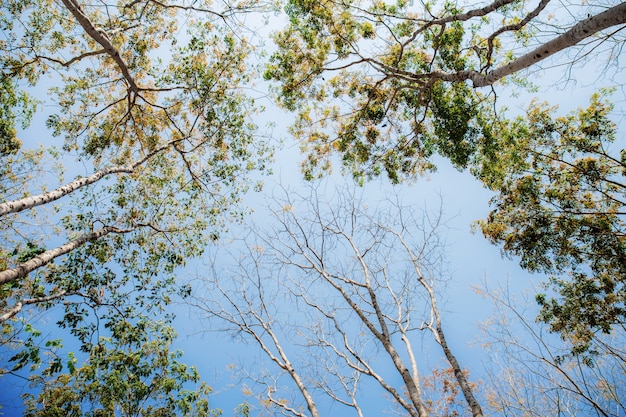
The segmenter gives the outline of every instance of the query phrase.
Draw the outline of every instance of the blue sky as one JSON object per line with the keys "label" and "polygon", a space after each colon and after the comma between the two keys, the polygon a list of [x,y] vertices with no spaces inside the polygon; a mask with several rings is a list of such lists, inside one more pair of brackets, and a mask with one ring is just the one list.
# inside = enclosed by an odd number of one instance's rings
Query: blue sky
{"label": "blue sky", "polygon": [[[486,359],[481,353],[481,349],[473,343],[477,341],[476,321],[488,319],[489,306],[471,288],[486,281],[504,283],[509,279],[514,287],[524,287],[530,285],[534,279],[521,270],[514,261],[502,259],[499,248],[489,244],[481,235],[470,232],[470,222],[487,216],[488,210],[487,202],[491,194],[469,175],[461,173],[443,162],[441,168],[428,179],[421,179],[416,184],[404,185],[393,191],[384,180],[376,180],[365,185],[363,190],[364,200],[374,205],[393,192],[397,192],[404,203],[422,209],[436,210],[441,202],[444,210],[444,218],[448,219],[445,238],[448,244],[450,280],[447,286],[441,304],[445,313],[445,323],[450,341],[456,348],[460,360],[470,368]],[[219,323],[198,319],[197,312],[192,311],[187,315],[181,312],[178,316],[178,328],[181,335],[180,345],[184,350],[189,361],[196,364],[208,383],[219,393],[213,400],[212,404],[225,410],[233,409],[242,399],[240,383],[233,386],[233,370],[228,366],[234,364],[247,365],[258,364],[259,356],[258,349],[252,344],[247,345],[231,339],[228,335],[206,331]],[[330,194],[337,192],[335,188],[348,181],[337,175],[323,181]],[[293,181],[293,174],[280,179],[280,183],[301,191],[305,185],[299,181]],[[262,208],[251,215],[251,220],[261,225],[267,222],[267,215]],[[292,172],[295,168],[283,167],[280,162],[277,171]],[[265,191],[271,195],[274,184],[268,182]],[[193,273],[203,274],[201,268],[192,268]],[[437,362],[438,353],[433,352],[433,361]],[[239,234],[237,226],[232,231],[235,236]],[[283,161],[294,161],[294,158],[284,158]]]}

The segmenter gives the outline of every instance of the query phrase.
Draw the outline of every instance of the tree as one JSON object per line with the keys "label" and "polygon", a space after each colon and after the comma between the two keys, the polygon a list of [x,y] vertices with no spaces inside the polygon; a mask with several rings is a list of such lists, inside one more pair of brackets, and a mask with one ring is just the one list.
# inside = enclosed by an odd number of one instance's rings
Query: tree
{"label": "tree", "polygon": [[329,168],[331,155],[338,154],[348,172],[360,179],[386,174],[394,183],[433,168],[431,156],[437,152],[461,169],[470,163],[477,146],[485,146],[482,134],[483,124],[494,117],[495,83],[508,78],[529,86],[524,71],[544,64],[548,58],[561,59],[558,63],[579,61],[595,50],[609,49],[610,66],[617,68],[622,44],[620,32],[626,22],[626,3],[568,5],[566,14],[561,3],[548,0],[525,2],[511,0],[497,0],[474,8],[470,5],[463,8],[455,1],[428,2],[398,1],[348,2],[289,0],[285,9],[290,19],[288,27],[274,36],[279,49],[272,56],[264,77],[278,82],[278,98],[283,107],[299,113],[292,132],[301,140],[308,155],[303,167],[306,176],[312,178]]}
{"label": "tree", "polygon": [[588,351],[596,332],[610,333],[615,326],[623,326],[626,312],[626,151],[612,146],[616,136],[616,127],[609,119],[612,106],[597,95],[592,98],[590,106],[563,117],[553,117],[554,110],[538,104],[533,105],[524,116],[512,121],[502,121],[492,127],[498,136],[500,152],[486,154],[474,173],[497,194],[492,200],[493,210],[487,219],[478,223],[482,231],[492,243],[501,243],[506,254],[520,256],[522,266],[529,270],[553,274],[547,287],[556,291],[555,297],[541,292],[536,297],[542,308],[539,318],[550,325],[551,329],[571,341],[575,352]]}
{"label": "tree", "polygon": [[[275,224],[266,228],[256,227],[252,236],[244,242],[248,251],[235,257],[233,266],[226,265],[222,252],[217,254],[220,264],[206,279],[206,292],[196,291],[192,302],[209,316],[220,320],[211,322],[211,330],[221,328],[258,346],[273,368],[244,366],[245,372],[259,389],[262,400],[274,413],[296,416],[319,416],[324,414],[325,404],[332,403],[333,413],[364,415],[374,412],[397,411],[402,415],[418,416],[467,414],[482,417],[483,411],[475,393],[476,384],[470,381],[468,372],[460,364],[446,338],[435,285],[448,278],[441,275],[443,258],[439,229],[443,227],[439,214],[421,213],[394,200],[368,209],[353,189],[340,189],[336,199],[325,200],[313,186],[310,195],[297,195],[286,190],[285,197],[277,200],[272,212]],[[438,352],[444,365],[431,374],[423,353],[428,346]],[[388,400],[386,405],[370,412],[372,398]]]}
{"label": "tree", "polygon": [[[171,325],[174,315],[166,311],[172,300],[188,297],[191,287],[178,284],[176,275],[150,274],[117,277],[114,272],[73,252],[65,265],[74,269],[64,273],[84,274],[83,280],[75,285],[86,282],[93,285],[82,292],[68,292],[64,294],[62,315],[47,305],[46,316],[57,316],[59,321],[43,320],[31,313],[27,319],[3,323],[2,375],[17,375],[28,381],[29,389],[24,395],[25,415],[40,416],[64,415],[79,416],[111,415],[122,416],[149,415],[213,415],[220,410],[209,409],[207,398],[211,391],[204,383],[200,383],[198,372],[180,361],[182,352],[172,351],[171,345],[176,335]],[[159,268],[159,264],[149,264],[145,268]],[[50,337],[50,325],[58,327]],[[70,334],[75,340],[67,340]]]}
{"label": "tree", "polygon": [[[108,235],[130,233],[139,228],[151,229],[156,234],[171,234],[168,216],[176,210],[149,209],[152,196],[160,206],[169,198],[168,204],[184,210],[193,202],[201,210],[218,213],[227,211],[235,198],[227,198],[220,188],[232,184],[237,174],[257,168],[252,140],[252,127],[246,119],[249,109],[238,88],[246,81],[244,73],[246,46],[227,33],[220,37],[219,27],[210,32],[211,21],[198,21],[189,27],[189,43],[184,46],[176,46],[175,27],[182,16],[174,12],[182,9],[186,15],[195,7],[169,6],[150,1],[84,11],[77,2],[67,1],[62,8],[48,3],[22,2],[3,11],[3,23],[10,30],[18,21],[20,28],[12,32],[4,47],[3,66],[3,81],[10,84],[24,78],[35,85],[42,74],[59,71],[61,84],[53,89],[57,94],[59,114],[50,114],[46,123],[58,135],[65,135],[64,150],[78,150],[81,160],[93,162],[95,172],[50,191],[31,196],[33,185],[21,183],[22,199],[7,195],[0,209],[3,216],[45,205],[116,175],[119,180],[116,187],[107,182],[116,211],[110,220],[100,213],[91,220],[103,226],[95,229],[92,224],[76,227],[77,231],[88,229],[64,246],[48,250],[1,273],[0,282],[6,283],[21,279],[30,272],[82,245]],[[152,51],[164,42],[172,43],[171,62],[163,63],[151,56]],[[25,157],[5,155],[6,176],[10,184],[18,182],[11,170],[12,165]],[[83,33],[69,38],[61,33],[79,31]],[[134,202],[133,194],[143,193],[142,202]],[[75,54],[70,60],[60,59],[69,51]],[[222,14],[204,9],[205,14],[213,13],[224,19]],[[16,219],[10,218],[3,224],[11,225]],[[209,199],[201,198],[200,191],[208,195]],[[192,194],[192,198],[182,199],[185,194]]]}
{"label": "tree", "polygon": [[[39,310],[61,305],[64,313],[58,323],[79,338],[82,351],[93,354],[99,335],[119,321],[137,322],[149,305],[156,313],[149,320],[166,319],[161,310],[178,291],[173,272],[218,237],[228,220],[238,220],[245,211],[239,204],[242,193],[250,188],[249,171],[264,171],[270,152],[250,118],[257,109],[243,91],[250,79],[246,60],[252,48],[235,16],[258,5],[243,2],[235,6],[205,2],[162,2],[153,0],[87,4],[76,0],[29,0],[1,4],[0,21],[4,36],[0,44],[1,89],[0,116],[0,320],[3,326],[2,347],[18,352],[3,358],[2,374],[41,364],[40,348],[48,342],[39,340],[36,319]],[[18,128],[31,122],[48,127],[50,135],[40,141],[19,136]],[[48,377],[62,370],[53,359]],[[122,343],[111,351],[129,348]],[[74,179],[63,180],[65,171]]]}

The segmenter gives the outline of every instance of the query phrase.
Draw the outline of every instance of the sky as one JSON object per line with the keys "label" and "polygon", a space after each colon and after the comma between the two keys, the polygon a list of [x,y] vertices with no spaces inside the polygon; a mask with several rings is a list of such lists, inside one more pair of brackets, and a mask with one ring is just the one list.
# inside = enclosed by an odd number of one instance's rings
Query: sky
{"label": "sky", "polygon": [[[461,360],[469,366],[481,359],[480,348],[476,346],[477,338],[476,321],[487,319],[489,309],[485,307],[482,297],[474,292],[472,287],[486,281],[503,283],[510,279],[514,287],[527,286],[533,279],[519,269],[515,263],[501,257],[499,248],[491,245],[481,236],[470,231],[470,222],[487,216],[488,210],[486,203],[490,194],[468,175],[464,175],[451,167],[444,167],[427,180],[420,180],[417,184],[401,187],[399,194],[402,201],[419,209],[424,207],[435,211],[441,202],[445,212],[444,217],[449,218],[447,225],[448,259],[452,280],[447,285],[442,303],[450,342],[455,346]],[[178,320],[183,325],[176,325],[181,335],[180,343],[191,363],[196,363],[192,358],[206,358],[207,347],[211,353],[208,359],[201,360],[197,365],[209,384],[218,392],[212,404],[225,410],[233,409],[241,398],[241,384],[230,388],[233,371],[228,365],[252,363],[258,361],[258,350],[252,345],[241,345],[230,339],[228,335],[202,331],[213,324],[208,320],[199,321],[195,312],[191,310],[188,315],[179,314]],[[373,205],[392,192],[384,181],[375,181],[365,185],[363,192],[365,201]],[[338,177],[326,181],[330,195],[346,181]],[[304,191],[305,184],[283,178],[295,191]],[[259,224],[263,224],[265,213],[254,213],[251,217]],[[216,343],[223,336],[225,341]],[[237,235],[236,227],[232,232]]]}
{"label": "sky", "polygon": [[[499,247],[489,244],[480,234],[471,232],[471,223],[486,217],[490,210],[488,202],[492,194],[466,172],[459,172],[443,160],[439,160],[437,171],[413,183],[396,186],[393,192],[397,192],[405,204],[436,209],[440,201],[448,218],[446,238],[449,245],[448,254],[449,269],[452,279],[446,289],[444,300],[444,318],[449,340],[463,365],[471,369],[480,369],[489,359],[479,345],[477,324],[488,319],[491,308],[472,288],[487,282],[490,286],[507,285],[516,292],[533,291],[542,276],[530,275],[519,267],[516,260],[503,258]],[[202,318],[202,313],[183,304],[177,306],[176,327],[180,337],[174,345],[184,351],[184,362],[197,366],[204,380],[215,389],[210,405],[223,409],[226,417],[244,398],[241,383],[233,373],[232,364],[258,363],[261,357],[253,344],[244,344],[225,333],[206,331],[216,324]],[[261,193],[250,193],[244,200],[254,211],[243,226],[232,225],[230,232],[233,241],[242,236],[250,221],[262,224],[268,221],[267,199],[281,187],[288,187],[295,191],[303,190],[307,186],[297,173],[300,157],[298,145],[289,141],[287,129],[290,116],[268,102],[267,109],[260,122],[275,122],[274,134],[277,139],[285,139],[283,148],[277,152],[273,176],[264,179],[265,187]],[[563,112],[585,105],[598,83],[584,81],[595,79],[596,63],[588,62],[585,67],[578,69],[575,78],[580,82],[564,86],[556,83],[563,76],[563,67],[532,74],[540,89],[535,94],[523,93],[514,87],[507,87],[499,95],[500,104],[508,106],[512,113],[520,112],[533,97],[546,98],[553,104],[559,104]],[[4,407],[0,412],[7,416],[18,415],[20,409],[11,407],[23,386],[22,382],[6,377],[1,381],[0,402]],[[376,203],[392,192],[392,187],[385,179],[377,179],[365,184],[362,191],[364,200]],[[181,276],[194,279],[203,274],[203,263],[200,259],[179,272]],[[336,187],[351,182],[336,172],[324,180],[324,186],[332,193]],[[618,118],[622,123],[624,92],[618,89],[616,96]],[[42,125],[35,125],[23,134],[34,138],[43,138]],[[230,241],[227,234],[224,241]]]}

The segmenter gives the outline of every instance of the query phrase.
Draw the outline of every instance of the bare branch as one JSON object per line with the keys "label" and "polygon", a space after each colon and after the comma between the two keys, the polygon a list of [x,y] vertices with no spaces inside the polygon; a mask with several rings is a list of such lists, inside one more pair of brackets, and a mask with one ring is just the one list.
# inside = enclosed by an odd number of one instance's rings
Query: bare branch
{"label": "bare branch", "polygon": [[595,340],[598,348],[593,357],[593,365],[581,363],[585,358],[569,355],[569,348],[563,341],[542,332],[542,326],[538,326],[529,319],[525,304],[519,305],[506,288],[493,291],[486,288],[477,290],[493,303],[496,320],[484,326],[489,349],[504,360],[499,375],[492,375],[493,380],[490,386],[490,395],[495,395],[494,400],[503,411],[520,410],[513,415],[543,415],[555,407],[548,401],[557,401],[572,409],[571,415],[592,415],[616,417],[626,411],[626,405],[623,401],[624,358],[617,347],[623,344],[623,335],[599,335]]}
{"label": "bare branch", "polygon": [[[419,375],[420,353],[414,349],[410,339],[421,331],[410,323],[423,321],[412,317],[423,304],[425,314],[438,318],[432,333],[452,368],[464,374],[452,382],[465,394],[468,405],[454,401],[455,407],[472,410],[473,416],[482,416],[482,410],[473,396],[472,388],[446,340],[436,305],[431,284],[422,276],[423,285],[415,285],[416,273],[412,265],[424,261],[437,253],[415,241],[413,213],[404,216],[397,212],[404,210],[398,202],[388,213],[376,210],[376,215],[364,208],[355,193],[346,189],[338,200],[324,201],[316,191],[307,196],[294,197],[288,192],[275,211],[276,228],[267,232],[259,227],[254,228],[252,240],[245,243],[248,248],[258,248],[256,253],[250,249],[244,258],[238,258],[240,272],[226,281],[234,284],[228,292],[215,278],[207,289],[209,296],[221,293],[229,306],[215,308],[215,301],[202,303],[211,314],[224,319],[228,326],[240,334],[247,334],[271,360],[289,375],[301,394],[305,394],[303,387],[311,388],[311,394],[322,393],[336,405],[346,407],[359,416],[364,413],[358,400],[362,392],[362,380],[370,380],[405,416],[424,417],[432,414],[431,403],[439,399],[424,398]],[[286,349],[296,352],[303,348],[297,367],[286,360]],[[281,408],[279,393],[268,391],[269,401]],[[420,238],[436,240],[436,231],[424,230]],[[286,307],[270,302],[278,298],[291,300]],[[436,257],[424,267],[430,271],[439,263]],[[299,409],[290,403],[288,413]],[[395,375],[392,380],[387,375],[391,369]]]}

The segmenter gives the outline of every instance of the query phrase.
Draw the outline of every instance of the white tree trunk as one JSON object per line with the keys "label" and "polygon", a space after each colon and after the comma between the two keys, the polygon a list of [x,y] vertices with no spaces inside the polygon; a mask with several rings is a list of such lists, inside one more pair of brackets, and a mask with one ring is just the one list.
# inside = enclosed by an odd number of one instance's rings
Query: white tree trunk
{"label": "white tree trunk", "polygon": [[490,85],[496,81],[519,71],[530,67],[556,53],[576,45],[585,39],[592,36],[601,31],[611,27],[626,23],[626,1],[601,13],[583,20],[572,27],[571,29],[504,66],[489,72],[486,76],[478,73],[473,74],[469,77],[473,82],[475,87],[480,87]]}
{"label": "white tree trunk", "polygon": [[66,289],[59,292],[48,296],[21,300],[14,305],[14,306],[7,310],[4,314],[0,315],[0,323],[2,323],[14,316],[21,311],[24,305],[34,304],[46,302],[62,297],[66,295]]}
{"label": "white tree trunk", "polygon": [[[435,71],[424,73],[417,73],[401,70],[374,59],[364,59],[380,71],[408,81],[412,81],[424,84],[431,80],[440,80],[448,82],[460,82],[471,79],[474,87],[483,87],[488,86],[503,78],[535,65],[539,62],[553,55],[576,45],[588,38],[606,29],[626,23],[626,1],[596,15],[587,18],[577,23],[569,30],[546,43],[504,65],[485,74],[474,70],[467,70],[452,72]],[[471,13],[466,16],[482,15],[479,13]]]}
{"label": "white tree trunk", "polygon": [[52,191],[34,196],[27,197],[22,199],[0,203],[0,217],[12,213],[16,213],[52,202],[73,192],[84,186],[92,184],[109,175],[114,174],[125,173],[129,174],[134,172],[138,167],[157,154],[176,144],[179,140],[175,140],[169,142],[162,146],[153,150],[129,166],[119,166],[107,168],[99,171],[87,177],[79,178]]}
{"label": "white tree trunk", "polygon": [[94,241],[111,233],[127,233],[132,231],[136,228],[126,229],[121,229],[111,226],[106,226],[100,229],[83,235],[63,245],[45,252],[25,262],[14,268],[5,270],[0,272],[0,285],[18,280],[24,277],[33,271],[49,263],[56,258],[66,254],[90,241]]}
{"label": "white tree trunk", "polygon": [[50,203],[72,193],[82,187],[96,182],[108,175],[118,173],[131,173],[135,170],[130,167],[112,167],[107,169],[101,170],[87,177],[80,178],[46,193],[41,194],[3,203],[0,204],[0,217],[12,213],[17,213],[38,206]]}

